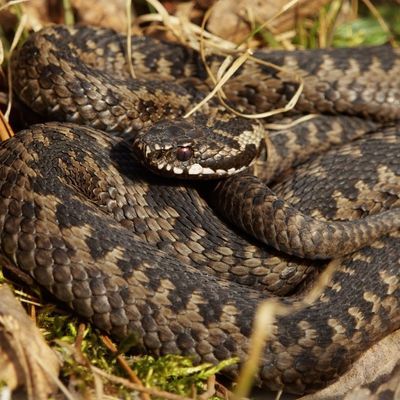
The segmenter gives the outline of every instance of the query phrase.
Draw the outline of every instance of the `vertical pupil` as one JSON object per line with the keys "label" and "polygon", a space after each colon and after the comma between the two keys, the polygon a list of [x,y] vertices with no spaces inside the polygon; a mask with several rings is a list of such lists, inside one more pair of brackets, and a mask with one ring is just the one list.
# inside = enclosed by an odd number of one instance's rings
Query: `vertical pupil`
{"label": "vertical pupil", "polygon": [[186,161],[190,159],[193,155],[193,150],[189,147],[179,147],[177,150],[177,159],[180,161]]}

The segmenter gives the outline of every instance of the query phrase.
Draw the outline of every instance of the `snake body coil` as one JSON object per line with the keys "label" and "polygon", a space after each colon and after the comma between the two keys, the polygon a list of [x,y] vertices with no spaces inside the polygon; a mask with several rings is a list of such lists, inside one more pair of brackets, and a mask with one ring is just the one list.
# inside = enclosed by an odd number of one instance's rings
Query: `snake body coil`
{"label": "snake body coil", "polygon": [[[243,176],[233,177],[222,183],[208,182],[198,190],[194,184],[172,181],[145,172],[133,157],[126,139],[131,132],[156,129],[152,125],[165,118],[177,120],[203,94],[189,87],[190,75],[198,75],[198,87],[208,84],[195,54],[178,46],[143,38],[134,41],[133,55],[140,80],[129,80],[123,54],[123,39],[110,31],[79,28],[52,27],[35,34],[14,58],[14,84],[20,98],[38,112],[53,119],[72,121],[123,134],[124,139],[95,129],[68,123],[50,123],[34,126],[6,142],[0,147],[0,205],[1,259],[7,264],[11,263],[26,272],[81,315],[119,338],[136,332],[144,349],[156,354],[177,353],[193,355],[197,361],[215,362],[234,355],[244,359],[248,353],[251,324],[258,304],[270,296],[267,290],[281,295],[293,290],[306,275],[321,265],[255,245],[256,241],[235,231],[218,218],[205,200],[241,184]],[[261,56],[285,62],[304,75],[305,89],[298,103],[298,112],[347,112],[347,116],[321,116],[306,124],[268,135],[267,160],[261,164],[269,179],[278,181],[271,189],[284,201],[290,202],[301,212],[319,220],[357,220],[365,217],[378,218],[387,210],[396,224],[399,219],[395,210],[399,205],[400,181],[399,137],[400,63],[395,49],[377,48],[366,52],[338,50],[330,52],[268,53]],[[335,275],[316,302],[285,317],[278,317],[263,354],[257,382],[267,387],[300,393],[315,390],[340,376],[366,348],[400,326],[399,285],[400,234],[397,230],[364,248],[329,262],[335,269]],[[264,67],[249,66],[233,80],[227,90],[240,107],[250,109],[282,103],[295,91],[297,83]],[[218,118],[219,106],[209,105],[210,119],[200,116],[193,122],[206,118],[205,124]],[[239,128],[253,131],[258,123],[242,121]],[[293,173],[278,177],[283,170],[302,163]],[[223,114],[219,127],[232,120]],[[335,65],[347,74],[340,80]],[[349,171],[344,171],[343,162],[352,163]],[[296,298],[286,298],[283,303],[296,303]],[[333,144],[351,143],[328,150]],[[238,372],[234,367],[228,373],[232,376]],[[322,236],[321,244],[325,246],[328,240]],[[212,66],[219,58],[211,56]],[[156,76],[166,81],[150,80]],[[179,84],[170,81],[181,77]]]}

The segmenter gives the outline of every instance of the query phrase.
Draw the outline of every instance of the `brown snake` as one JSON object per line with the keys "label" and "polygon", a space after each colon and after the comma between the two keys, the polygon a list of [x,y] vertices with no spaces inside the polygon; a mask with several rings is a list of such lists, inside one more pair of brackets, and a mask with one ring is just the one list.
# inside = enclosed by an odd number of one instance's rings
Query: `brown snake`
{"label": "brown snake", "polygon": [[[2,259],[31,274],[41,284],[83,316],[118,337],[136,332],[141,346],[156,354],[175,353],[192,354],[197,361],[218,361],[237,354],[243,360],[248,352],[251,324],[258,302],[268,297],[264,289],[280,294],[293,290],[318,264],[254,245],[256,240],[245,238],[216,217],[204,199],[241,184],[243,176],[234,176],[219,184],[208,183],[198,192],[195,185],[161,179],[143,170],[132,157],[130,148],[124,140],[91,128],[68,124],[51,123],[32,127],[3,144],[0,150],[0,222]],[[320,116],[306,125],[269,134],[263,171],[272,180],[291,167],[303,162],[292,174],[283,173],[273,191],[304,213],[320,219],[353,220],[399,206],[400,166],[398,128],[400,89],[398,52],[388,47],[367,50],[265,53],[265,57],[279,64],[285,63],[304,74],[305,89],[297,108],[299,112],[346,112],[354,116]],[[181,47],[138,37],[132,46],[137,72],[164,78],[168,81],[128,80],[123,55],[123,39],[107,30],[54,28],[46,29],[27,42],[14,59],[14,85],[21,99],[36,111],[54,119],[85,123],[106,130],[125,132],[147,129],[163,117],[179,118],[199,95],[189,88],[191,74],[203,76],[196,54]],[[335,379],[369,346],[400,326],[399,297],[399,234],[398,230],[351,255],[330,261],[337,267],[333,278],[316,303],[277,320],[262,357],[258,380],[264,386],[296,392],[312,391]],[[230,83],[231,99],[248,110],[280,105],[295,91],[295,82],[272,71],[251,65]],[[310,156],[356,138],[354,142],[335,148],[305,163]],[[351,162],[351,170],[345,171],[343,161]],[[121,74],[118,79],[109,75],[114,69]],[[183,76],[178,85],[167,80]],[[337,71],[348,72],[340,80]],[[78,56],[71,57],[71,47]],[[290,304],[296,299],[282,299]],[[235,367],[227,373],[236,374]]]}

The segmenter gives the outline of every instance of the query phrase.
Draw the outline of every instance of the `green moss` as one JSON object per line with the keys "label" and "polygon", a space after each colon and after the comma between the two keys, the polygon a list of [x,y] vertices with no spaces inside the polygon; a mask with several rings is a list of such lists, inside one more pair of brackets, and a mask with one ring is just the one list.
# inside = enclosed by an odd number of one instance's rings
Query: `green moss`
{"label": "green moss", "polygon": [[386,43],[390,38],[390,34],[384,30],[375,18],[369,17],[371,18],[362,18],[340,25],[335,31],[332,44],[336,47],[353,47],[363,45],[380,45]]}
{"label": "green moss", "polygon": [[391,38],[400,39],[400,14],[396,9],[397,5],[385,5],[377,8],[379,13],[390,28],[390,32],[387,32],[381,25],[375,16],[371,15],[370,11],[364,7],[361,10],[358,17],[353,20],[337,24],[335,22],[337,15],[337,2],[333,1],[319,11],[319,15],[314,18],[299,19],[296,28],[296,34],[292,43],[304,48],[315,48],[320,47],[321,26],[328,24],[328,28],[323,41],[329,46],[338,47],[349,47],[373,45],[380,45],[388,42]]}
{"label": "green moss", "polygon": [[194,387],[199,394],[206,389],[206,382],[209,377],[216,374],[224,368],[233,365],[239,361],[234,358],[223,361],[217,365],[206,363],[194,366],[191,358],[174,355],[167,355],[162,357],[156,358],[149,356],[144,356],[133,360],[132,367],[145,386],[150,387],[156,387],[166,391],[188,396],[192,393]]}
{"label": "green moss", "polygon": [[62,5],[63,3],[64,19],[65,24],[70,26],[74,25],[75,21],[75,20],[70,0],[63,0]]}
{"label": "green moss", "polygon": [[[226,367],[237,363],[237,359],[226,360],[215,366],[207,363],[194,366],[191,358],[173,355],[169,355],[157,358],[149,356],[133,357],[126,354],[125,358],[128,364],[146,387],[151,387],[186,396],[192,395],[194,387],[199,394],[206,390],[207,379]],[[45,306],[39,312],[37,318],[38,326],[42,329],[44,337],[61,357],[63,364],[61,375],[64,381],[73,380],[74,387],[81,391],[94,385],[92,372],[88,365],[77,360],[76,353],[74,347],[77,339],[79,322],[78,318],[62,314],[53,306]],[[100,338],[99,332],[89,325],[85,329],[82,336],[81,351],[90,364],[95,366],[112,375],[124,376],[124,372],[118,363],[115,355],[108,350]],[[138,342],[133,334],[122,342],[118,354],[127,351]],[[122,387],[109,384],[107,389],[121,397],[130,392]]]}

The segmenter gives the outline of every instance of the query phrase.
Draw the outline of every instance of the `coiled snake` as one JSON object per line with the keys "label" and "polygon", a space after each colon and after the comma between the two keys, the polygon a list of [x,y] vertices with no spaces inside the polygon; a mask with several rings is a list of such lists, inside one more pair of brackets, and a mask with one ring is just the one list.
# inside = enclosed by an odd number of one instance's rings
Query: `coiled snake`
{"label": "coiled snake", "polygon": [[[370,49],[258,54],[279,65],[287,65],[302,75],[306,86],[297,106],[297,113],[328,113],[291,129],[261,135],[260,148],[249,142],[249,137],[264,130],[261,123],[232,118],[213,103],[189,122],[179,119],[203,94],[208,82],[197,54],[183,47],[145,38],[134,39],[132,51],[137,80],[130,79],[125,64],[124,39],[109,30],[59,27],[47,28],[31,36],[13,59],[13,85],[19,97],[35,111],[52,120],[67,121],[35,125],[2,144],[0,151],[0,203],[1,259],[32,275],[41,285],[99,327],[119,337],[135,332],[146,350],[156,354],[177,353],[193,355],[196,361],[218,361],[237,354],[243,360],[248,352],[251,323],[258,304],[272,293],[283,295],[293,291],[308,274],[316,272],[322,263],[295,257],[322,258],[343,254],[333,261],[337,271],[317,302],[288,316],[278,318],[264,352],[257,382],[267,387],[300,393],[315,390],[338,377],[369,346],[400,326],[398,265],[400,258],[399,178],[400,52],[385,46]],[[217,133],[234,150],[243,145],[254,152],[252,157],[245,157],[248,165],[261,152],[268,158],[261,162],[263,178],[277,182],[272,193],[249,175],[234,175],[219,183],[189,183],[157,177],[140,166],[131,152],[148,153],[138,139],[141,135],[183,131],[186,140],[166,149],[180,163],[175,172],[187,167],[200,149],[186,139],[197,138],[199,129]],[[253,111],[282,105],[294,92],[298,83],[282,72],[250,63],[229,83],[225,93],[240,108]],[[214,206],[227,211],[228,220],[241,213],[239,225],[279,250],[264,247],[221,220],[205,200],[210,199]],[[236,157],[234,164],[223,164],[222,171],[238,170]],[[261,220],[267,211],[275,234]],[[249,205],[260,211],[246,217]],[[212,66],[220,62],[217,56],[208,57]],[[281,299],[290,305],[297,297]],[[282,173],[299,164],[293,173]],[[115,132],[110,135],[92,128]],[[225,137],[228,128],[234,137]],[[236,367],[226,373],[236,375]]]}

